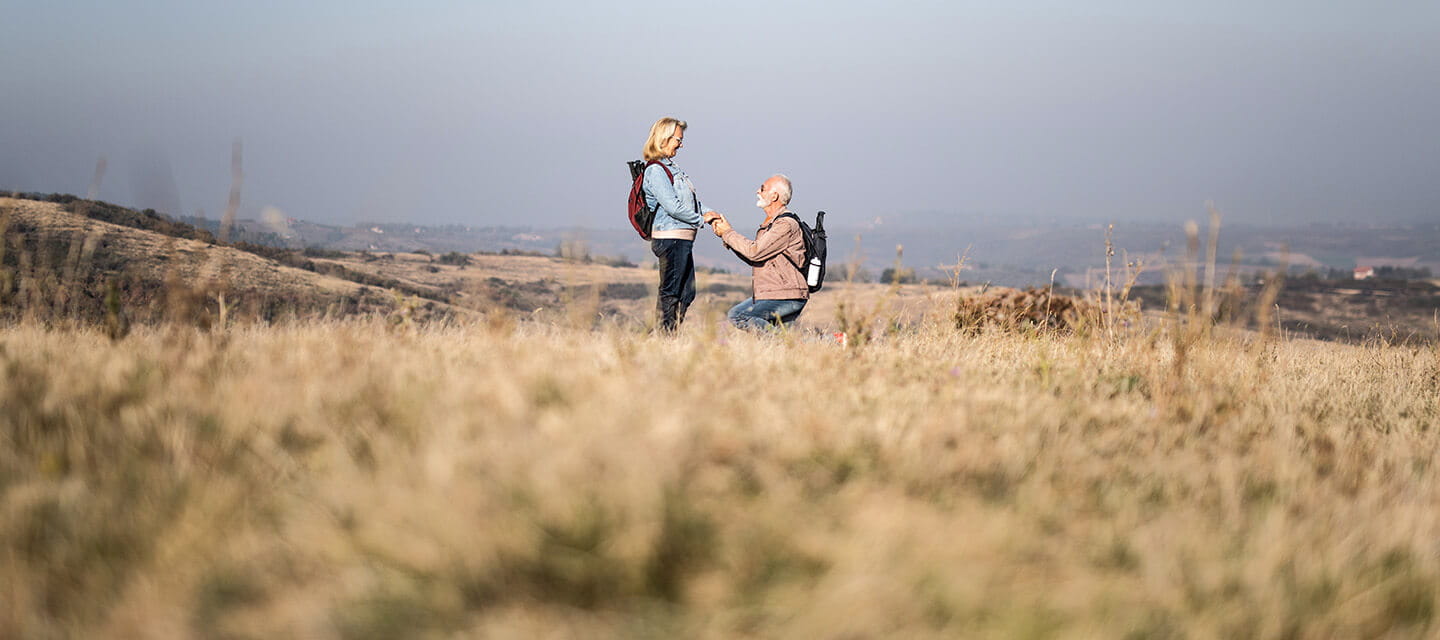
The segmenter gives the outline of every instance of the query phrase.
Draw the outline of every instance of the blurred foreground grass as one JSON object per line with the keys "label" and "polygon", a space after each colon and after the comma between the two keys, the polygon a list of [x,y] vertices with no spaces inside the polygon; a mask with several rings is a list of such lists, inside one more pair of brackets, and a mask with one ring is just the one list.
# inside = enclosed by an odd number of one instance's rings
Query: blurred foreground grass
{"label": "blurred foreground grass", "polygon": [[1190,343],[1157,331],[1115,337],[986,332],[970,336],[929,324],[848,348],[795,335],[760,337],[692,327],[671,340],[613,328],[594,331],[539,324],[395,328],[381,322],[341,321],[202,332],[144,327],[113,343],[97,330],[10,325],[0,336],[0,638],[782,637],[787,638],[974,637],[1239,638],[1434,637],[1440,580],[1440,495],[1434,456],[1440,418],[1440,348],[1204,338]]}

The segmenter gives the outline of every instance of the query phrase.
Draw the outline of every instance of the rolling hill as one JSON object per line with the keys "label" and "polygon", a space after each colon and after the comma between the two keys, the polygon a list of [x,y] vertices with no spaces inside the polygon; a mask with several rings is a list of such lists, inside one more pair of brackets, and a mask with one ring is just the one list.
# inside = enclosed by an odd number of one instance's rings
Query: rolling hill
{"label": "rolling hill", "polygon": [[[64,203],[0,197],[0,228],[3,232],[3,274],[0,278],[0,313],[11,316],[28,315],[50,318],[99,319],[109,312],[121,312],[138,321],[181,315],[201,319],[220,315],[222,300],[227,310],[269,320],[291,315],[374,313],[389,313],[401,310],[404,301],[389,287],[307,269],[236,247],[202,239],[176,237],[194,229],[176,223],[159,229],[138,228],[143,223],[119,224],[85,215],[87,209],[105,210],[112,215],[114,207],[80,200]],[[428,313],[447,313],[449,305],[429,299],[418,305]],[[157,217],[153,227],[167,222]]]}

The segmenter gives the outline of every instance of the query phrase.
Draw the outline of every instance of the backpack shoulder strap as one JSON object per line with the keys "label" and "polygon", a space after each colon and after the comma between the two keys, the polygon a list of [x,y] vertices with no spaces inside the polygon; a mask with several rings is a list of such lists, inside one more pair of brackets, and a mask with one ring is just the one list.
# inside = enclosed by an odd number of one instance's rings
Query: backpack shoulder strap
{"label": "backpack shoulder strap", "polygon": [[[658,165],[662,167],[670,181],[673,183],[674,177],[668,166],[657,160],[651,160],[646,163],[645,168],[646,170],[651,165]],[[642,168],[642,177],[644,172]]]}
{"label": "backpack shoulder strap", "polygon": [[806,240],[804,230],[804,223],[798,216],[798,215],[790,211],[786,211],[781,214],[776,216],[773,220],[777,220],[788,217],[794,219],[801,232],[802,240]]}
{"label": "backpack shoulder strap", "polygon": [[[773,220],[777,220],[787,217],[794,219],[800,232],[803,251],[809,252],[809,245],[805,235],[803,221],[794,213],[790,211],[786,211],[781,214],[776,216]],[[801,264],[796,264],[786,256],[786,260],[798,269],[804,276],[804,268]]]}
{"label": "backpack shoulder strap", "polygon": [[802,219],[796,214],[790,211],[788,211],[776,216],[773,220],[777,220],[788,217],[794,220],[801,233],[802,241],[804,241],[808,250],[809,240],[806,236],[805,230],[806,226]]}

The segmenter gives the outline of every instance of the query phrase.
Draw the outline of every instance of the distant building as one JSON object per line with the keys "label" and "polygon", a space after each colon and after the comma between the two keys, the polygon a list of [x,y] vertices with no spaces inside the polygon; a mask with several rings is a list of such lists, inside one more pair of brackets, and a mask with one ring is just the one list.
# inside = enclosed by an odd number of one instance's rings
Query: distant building
{"label": "distant building", "polygon": [[1374,277],[1375,271],[1374,267],[1368,266],[1357,266],[1353,272],[1353,279],[1358,280],[1368,279]]}

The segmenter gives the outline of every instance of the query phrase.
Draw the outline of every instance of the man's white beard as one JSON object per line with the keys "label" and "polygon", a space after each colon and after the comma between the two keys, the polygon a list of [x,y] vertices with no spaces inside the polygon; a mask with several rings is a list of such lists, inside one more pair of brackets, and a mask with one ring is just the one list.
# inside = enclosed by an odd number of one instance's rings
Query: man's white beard
{"label": "man's white beard", "polygon": [[767,206],[766,202],[763,198],[757,197],[756,207],[763,208]]}

